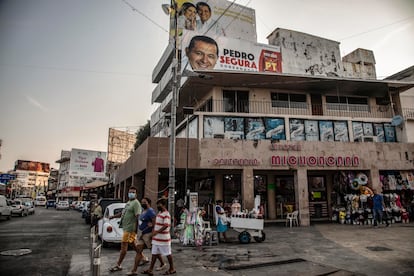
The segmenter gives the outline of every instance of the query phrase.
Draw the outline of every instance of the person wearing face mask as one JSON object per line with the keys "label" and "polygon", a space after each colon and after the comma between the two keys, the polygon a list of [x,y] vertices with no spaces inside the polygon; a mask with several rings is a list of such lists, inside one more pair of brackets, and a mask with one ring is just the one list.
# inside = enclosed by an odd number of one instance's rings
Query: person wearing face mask
{"label": "person wearing face mask", "polygon": [[[138,251],[136,255],[133,268],[127,275],[138,275],[137,269],[142,259],[144,264],[150,262],[145,257],[142,250],[146,247],[151,249],[151,245],[152,233],[155,222],[156,214],[153,208],[151,208],[151,200],[145,196],[141,201],[141,205],[143,210],[139,217],[139,225],[138,227],[141,234],[136,242]],[[161,257],[159,258],[161,265],[155,270],[159,271],[165,268],[166,266]]]}
{"label": "person wearing face mask", "polygon": [[121,264],[126,255],[128,248],[129,243],[137,253],[139,253],[138,248],[135,243],[137,230],[138,219],[141,212],[141,206],[140,202],[136,198],[137,191],[135,187],[131,186],[128,192],[128,197],[129,201],[127,202],[123,211],[119,214],[109,217],[109,219],[121,217],[120,224],[120,228],[123,228],[123,236],[121,242],[121,248],[119,258],[117,264],[110,269],[110,273],[111,272],[122,270]]}

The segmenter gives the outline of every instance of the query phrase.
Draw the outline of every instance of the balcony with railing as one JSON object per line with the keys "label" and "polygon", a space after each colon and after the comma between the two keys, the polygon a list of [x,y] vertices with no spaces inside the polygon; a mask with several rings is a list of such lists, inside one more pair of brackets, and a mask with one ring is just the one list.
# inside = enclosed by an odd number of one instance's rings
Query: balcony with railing
{"label": "balcony with railing", "polygon": [[[391,105],[366,105],[333,103],[319,104],[310,104],[302,102],[265,101],[245,101],[231,102],[223,100],[214,100],[210,99],[195,109],[197,111],[202,112],[225,113],[245,113],[267,115],[317,116],[349,117],[354,118],[392,118],[393,116]],[[414,117],[414,108],[411,112],[407,111],[407,113]]]}
{"label": "balcony with railing", "polygon": [[402,116],[407,120],[414,120],[414,108],[403,108],[402,111]]}

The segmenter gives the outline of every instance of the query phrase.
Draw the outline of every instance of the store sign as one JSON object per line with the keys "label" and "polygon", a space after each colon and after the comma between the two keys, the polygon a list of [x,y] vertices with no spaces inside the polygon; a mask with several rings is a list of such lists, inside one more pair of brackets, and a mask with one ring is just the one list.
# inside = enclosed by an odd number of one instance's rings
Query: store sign
{"label": "store sign", "polygon": [[213,165],[228,165],[245,166],[255,166],[259,165],[259,161],[256,159],[214,159],[213,161]]}
{"label": "store sign", "polygon": [[299,144],[283,144],[271,143],[270,148],[273,151],[278,151],[276,150],[283,151],[301,151],[302,149],[301,145]]}
{"label": "store sign", "polygon": [[277,155],[271,157],[271,166],[291,166],[295,167],[297,166],[304,167],[302,166],[319,167],[335,167],[333,166],[340,167],[356,167],[360,165],[360,160],[358,156],[351,156],[353,157],[347,156],[343,157],[341,156],[337,157],[331,156],[287,156]]}

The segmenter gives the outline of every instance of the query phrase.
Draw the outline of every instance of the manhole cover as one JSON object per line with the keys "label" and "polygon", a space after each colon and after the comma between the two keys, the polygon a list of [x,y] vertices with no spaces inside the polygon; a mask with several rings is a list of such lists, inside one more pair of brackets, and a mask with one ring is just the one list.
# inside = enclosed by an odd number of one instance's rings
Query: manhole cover
{"label": "manhole cover", "polygon": [[372,251],[392,251],[392,249],[385,247],[377,246],[373,246],[375,247],[365,247],[368,249]]}
{"label": "manhole cover", "polygon": [[0,252],[0,255],[7,256],[20,256],[24,255],[29,254],[32,252],[30,249],[18,249],[14,250],[9,250]]}

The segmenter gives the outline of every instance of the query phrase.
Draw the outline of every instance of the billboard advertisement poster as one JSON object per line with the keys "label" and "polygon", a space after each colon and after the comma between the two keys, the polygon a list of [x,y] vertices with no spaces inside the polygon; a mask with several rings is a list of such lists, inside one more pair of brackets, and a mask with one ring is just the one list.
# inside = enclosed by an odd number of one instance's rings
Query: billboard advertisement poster
{"label": "billboard advertisement poster", "polygon": [[89,177],[104,178],[106,170],[106,152],[86,150],[80,149],[72,149],[70,163],[70,170],[69,174],[71,175]]}
{"label": "billboard advertisement poster", "polygon": [[204,120],[204,138],[214,138],[215,135],[222,135],[224,138],[224,118],[222,117],[205,117]]}
{"label": "billboard advertisement poster", "polygon": [[285,127],[285,123],[284,119],[280,118],[267,118],[265,119],[266,129],[266,139],[285,140],[286,140]]}
{"label": "billboard advertisement poster", "polygon": [[334,141],[334,137],[333,122],[331,121],[319,121],[320,139],[320,141]]}
{"label": "billboard advertisement poster", "polygon": [[293,141],[304,141],[305,139],[305,129],[304,120],[300,119],[290,119],[290,140]]}
{"label": "billboard advertisement poster", "polygon": [[262,118],[247,118],[247,124],[246,139],[254,140],[255,139],[265,139],[265,127]]}
{"label": "billboard advertisement poster", "polygon": [[373,126],[372,123],[365,123],[364,121],[363,126],[363,131],[365,136],[373,136],[374,132],[373,130]]}
{"label": "billboard advertisement poster", "polygon": [[390,124],[384,124],[384,126],[385,138],[386,142],[396,142],[396,140],[395,127]]}
{"label": "billboard advertisement poster", "polygon": [[15,168],[15,170],[38,171],[37,172],[51,173],[50,172],[50,167],[49,163],[47,163],[39,162],[35,161],[17,160]]}
{"label": "billboard advertisement poster", "polygon": [[375,136],[377,136],[377,141],[380,142],[385,142],[385,137],[383,124],[379,123],[375,123],[374,126]]}
{"label": "billboard advertisement poster", "polygon": [[335,121],[334,124],[334,131],[335,141],[348,142],[349,142],[349,138],[348,131],[347,122],[343,121]]}
{"label": "billboard advertisement poster", "polygon": [[318,121],[314,120],[305,120],[304,124],[305,124],[306,141],[319,141],[319,134]]}
{"label": "billboard advertisement poster", "polygon": [[[246,40],[254,42],[257,41],[256,27],[255,10],[251,8],[228,1],[222,0],[207,0],[203,1],[187,0],[175,0],[177,7],[177,27],[179,36],[182,36],[183,32],[188,31],[193,31],[214,37],[223,36]],[[175,37],[175,12],[173,8],[170,14],[170,36]]]}
{"label": "billboard advertisement poster", "polygon": [[353,131],[354,141],[362,139],[363,135],[363,127],[362,122],[352,122]]}
{"label": "billboard advertisement poster", "polygon": [[224,119],[225,133],[225,138],[230,139],[244,139],[244,119],[242,118],[225,117]]}
{"label": "billboard advertisement poster", "polygon": [[182,57],[181,63],[183,70],[221,70],[259,72],[282,73],[282,58],[279,46],[267,45],[243,40],[224,37],[213,38],[207,35],[191,31],[184,33],[181,47]]}

